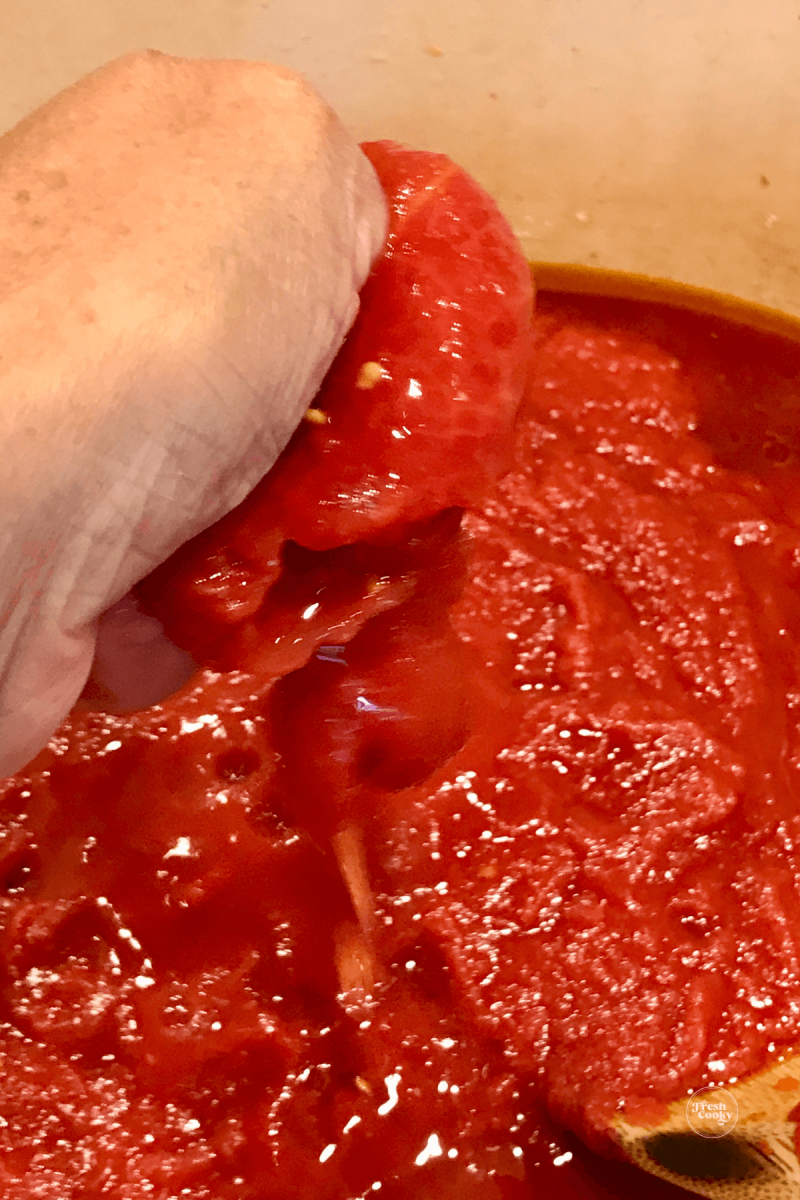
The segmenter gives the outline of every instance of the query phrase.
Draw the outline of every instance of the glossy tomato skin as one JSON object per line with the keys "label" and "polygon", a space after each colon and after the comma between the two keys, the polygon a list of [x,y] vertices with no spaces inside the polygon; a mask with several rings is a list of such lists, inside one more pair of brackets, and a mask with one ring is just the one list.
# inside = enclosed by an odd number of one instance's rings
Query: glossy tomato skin
{"label": "glossy tomato skin", "polygon": [[429,517],[445,507],[473,503],[508,463],[511,428],[530,364],[531,275],[507,222],[475,181],[443,155],[415,153],[387,141],[364,145],[391,202],[388,246],[363,290],[361,311],[314,404],[326,414],[328,423],[301,430],[292,452],[269,482],[289,536],[316,549],[377,535],[388,526]]}

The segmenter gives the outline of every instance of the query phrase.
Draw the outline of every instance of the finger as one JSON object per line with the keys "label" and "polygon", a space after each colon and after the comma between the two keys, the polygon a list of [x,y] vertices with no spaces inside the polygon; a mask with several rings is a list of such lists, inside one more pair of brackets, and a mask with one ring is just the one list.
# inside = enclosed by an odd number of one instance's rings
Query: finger
{"label": "finger", "polygon": [[195,672],[197,665],[191,654],[175,645],[165,634],[161,622],[141,611],[135,597],[129,593],[102,615],[99,620],[91,670],[80,699],[81,707],[120,714],[135,712],[155,704],[176,692]]}

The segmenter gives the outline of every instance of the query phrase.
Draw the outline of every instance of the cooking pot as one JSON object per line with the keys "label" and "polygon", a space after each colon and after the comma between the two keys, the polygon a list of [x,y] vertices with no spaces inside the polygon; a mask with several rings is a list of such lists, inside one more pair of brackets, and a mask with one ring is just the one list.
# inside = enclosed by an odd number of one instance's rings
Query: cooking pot
{"label": "cooking pot", "polygon": [[[387,137],[446,152],[469,169],[500,202],[536,269],[539,286],[596,290],[689,303],[800,337],[800,309],[800,8],[789,0],[465,0],[171,0],[71,0],[6,0],[0,76],[0,129],[10,126],[28,110],[85,72],[120,53],[145,45],[178,54],[269,59],[305,72],[361,138]],[[728,1087],[730,1127],[714,1138],[694,1128],[690,1098],[678,1101],[659,1125],[619,1122],[614,1133],[634,1162],[701,1195],[769,1200],[800,1195],[800,1168],[789,1114],[800,1099],[800,1065],[785,1057],[760,1076]],[[641,275],[693,285],[694,290],[656,286]],[[575,268],[611,269],[625,275],[594,275]]]}

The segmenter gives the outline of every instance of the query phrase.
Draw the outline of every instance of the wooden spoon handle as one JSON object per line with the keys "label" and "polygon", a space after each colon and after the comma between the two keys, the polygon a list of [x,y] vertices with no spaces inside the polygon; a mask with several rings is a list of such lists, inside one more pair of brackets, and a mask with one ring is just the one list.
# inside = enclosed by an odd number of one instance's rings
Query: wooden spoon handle
{"label": "wooden spoon handle", "polygon": [[735,1083],[703,1089],[670,1105],[668,1114],[658,1123],[638,1124],[621,1116],[612,1123],[612,1135],[630,1161],[643,1169],[694,1194],[721,1200],[796,1200],[800,1195],[800,1161],[797,1150],[797,1127],[794,1109],[800,1114],[800,1054],[788,1052],[762,1072]]}

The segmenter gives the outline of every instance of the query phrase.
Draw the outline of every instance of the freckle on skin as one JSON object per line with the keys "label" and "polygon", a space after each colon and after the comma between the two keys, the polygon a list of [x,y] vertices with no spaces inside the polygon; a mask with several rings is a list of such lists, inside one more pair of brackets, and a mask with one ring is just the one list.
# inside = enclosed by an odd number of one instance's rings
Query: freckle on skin
{"label": "freckle on skin", "polygon": [[55,169],[57,170],[45,171],[38,173],[38,177],[45,186],[51,190],[60,190],[68,186],[69,182],[67,175],[63,170]]}

